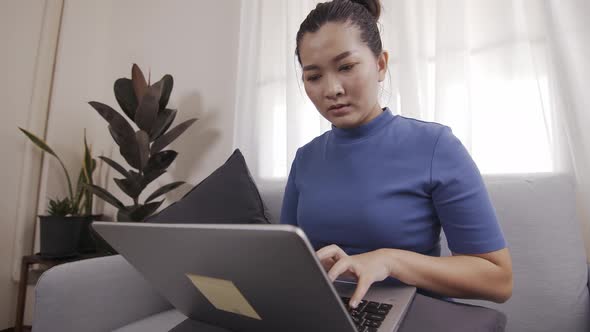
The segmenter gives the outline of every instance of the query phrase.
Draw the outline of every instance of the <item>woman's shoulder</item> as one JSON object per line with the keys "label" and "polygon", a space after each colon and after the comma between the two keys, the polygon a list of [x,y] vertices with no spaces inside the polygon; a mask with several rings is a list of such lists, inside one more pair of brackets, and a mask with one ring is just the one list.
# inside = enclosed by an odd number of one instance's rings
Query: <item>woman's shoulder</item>
{"label": "woman's shoulder", "polygon": [[448,126],[435,122],[422,120],[405,116],[397,115],[396,121],[393,121],[393,126],[390,131],[391,140],[397,142],[402,145],[411,148],[413,152],[423,151],[426,153],[430,153],[434,148],[440,139],[444,140],[447,136],[452,135],[452,131]]}
{"label": "woman's shoulder", "polygon": [[316,137],[307,143],[297,149],[296,158],[299,156],[309,154],[320,149],[320,147],[324,145],[330,133],[330,129],[322,134]]}
{"label": "woman's shoulder", "polygon": [[428,134],[434,136],[439,136],[442,132],[446,130],[450,130],[449,127],[440,123],[413,118],[400,115],[397,115],[396,125],[403,128],[405,127],[408,131],[413,133],[417,135],[421,135]]}

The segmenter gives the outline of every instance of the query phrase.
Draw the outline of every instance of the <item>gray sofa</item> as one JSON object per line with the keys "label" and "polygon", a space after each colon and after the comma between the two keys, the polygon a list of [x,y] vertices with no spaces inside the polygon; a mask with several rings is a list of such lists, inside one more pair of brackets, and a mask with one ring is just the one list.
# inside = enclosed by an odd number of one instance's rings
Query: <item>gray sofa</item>
{"label": "gray sofa", "polygon": [[[589,272],[581,234],[581,228],[576,218],[575,200],[573,183],[568,176],[550,174],[546,175],[498,176],[486,176],[485,180],[511,251],[513,260],[514,282],[513,296],[508,302],[501,304],[479,301],[464,301],[497,309],[505,313],[508,319],[507,331],[590,331]],[[74,331],[167,331],[185,318],[151,288],[149,284],[120,256],[112,256],[66,264],[55,267],[43,274],[37,285],[33,322],[33,332]],[[284,183],[269,183],[259,186],[273,221],[278,220]],[[204,325],[197,332],[224,330]]]}

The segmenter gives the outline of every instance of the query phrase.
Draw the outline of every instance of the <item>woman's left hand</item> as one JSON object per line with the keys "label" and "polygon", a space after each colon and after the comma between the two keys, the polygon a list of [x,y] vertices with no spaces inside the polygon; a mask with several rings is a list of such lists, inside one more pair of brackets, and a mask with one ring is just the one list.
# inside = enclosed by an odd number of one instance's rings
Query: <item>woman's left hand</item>
{"label": "woman's left hand", "polygon": [[332,282],[342,274],[353,274],[358,280],[357,288],[350,301],[350,306],[356,308],[374,282],[382,281],[391,275],[388,259],[390,258],[381,250],[377,250],[361,254],[350,256],[345,253],[341,248],[336,245],[330,245],[320,249],[316,253],[318,257],[326,269],[329,269],[328,276]]}

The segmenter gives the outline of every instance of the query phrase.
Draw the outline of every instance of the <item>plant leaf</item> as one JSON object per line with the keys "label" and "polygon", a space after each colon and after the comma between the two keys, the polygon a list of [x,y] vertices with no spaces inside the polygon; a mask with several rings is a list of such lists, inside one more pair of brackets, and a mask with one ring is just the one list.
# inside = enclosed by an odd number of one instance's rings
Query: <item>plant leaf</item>
{"label": "plant leaf", "polygon": [[78,211],[82,211],[82,206],[80,206],[80,204],[84,195],[85,187],[84,188],[85,182],[84,168],[81,168],[77,182],[76,186],[75,197],[74,201],[72,204],[74,208]]}
{"label": "plant leaf", "polygon": [[137,208],[132,210],[129,216],[131,220],[139,222],[143,221],[149,216],[155,212],[161,205],[164,201],[163,199],[162,201],[149,203],[144,205],[141,205]]}
{"label": "plant leaf", "polygon": [[153,126],[157,116],[159,108],[159,101],[162,91],[162,82],[159,82],[149,87],[145,95],[143,96],[135,114],[134,122],[137,124],[139,128],[149,133]]}
{"label": "plant leaf", "polygon": [[153,181],[159,177],[167,171],[164,170],[157,170],[149,173],[145,173],[142,179],[141,185],[145,188],[148,185]]}
{"label": "plant leaf", "polygon": [[83,169],[85,178],[85,182],[89,184],[93,184],[93,180],[92,177],[94,170],[93,165],[93,161],[95,162],[91,155],[91,151],[89,147],[88,146],[86,136],[86,131],[84,131],[84,152]]}
{"label": "plant leaf", "polygon": [[123,116],[109,106],[95,101],[88,102],[109,124],[111,133],[113,137],[119,146],[125,145],[131,140],[135,138],[135,132],[131,126]]}
{"label": "plant leaf", "polygon": [[172,91],[174,82],[172,76],[168,74],[165,74],[159,82],[163,82],[161,96],[159,100],[159,109],[161,110],[165,109],[169,101],[170,96]]}
{"label": "plant leaf", "polygon": [[50,199],[49,202],[47,211],[49,215],[54,216],[59,216],[64,217],[68,215],[74,215],[76,214],[72,205],[72,203],[69,198],[65,197],[67,198],[61,199]]}
{"label": "plant leaf", "polygon": [[116,99],[119,105],[123,111],[130,119],[134,119],[136,110],[138,106],[138,101],[136,97],[132,80],[125,78],[121,78],[114,82],[114,91]]}
{"label": "plant leaf", "polygon": [[123,145],[123,141],[122,143],[121,139],[110,125],[108,127],[109,132],[111,135],[111,136],[117,145],[119,146]]}
{"label": "plant leaf", "polygon": [[[96,160],[92,156],[91,149],[88,145],[86,135],[86,129],[84,129],[84,157],[82,170],[83,172],[84,178],[83,180],[85,184],[93,184],[93,174],[96,168]],[[93,206],[93,195],[84,187],[78,200],[76,205],[77,207],[81,200],[83,203],[79,208],[80,214],[91,215]]]}
{"label": "plant leaf", "polygon": [[181,185],[185,183],[186,182],[180,181],[176,182],[175,182],[165,185],[158,189],[153,192],[145,201],[145,203],[147,203],[162,195],[163,195],[175,189]]}
{"label": "plant leaf", "polygon": [[145,173],[148,174],[153,172],[162,170],[165,171],[170,164],[174,161],[178,154],[175,150],[166,150],[165,151],[161,151],[151,156],[145,169],[144,170]]}
{"label": "plant leaf", "polygon": [[124,204],[120,201],[113,195],[104,189],[95,185],[86,184],[85,186],[89,191],[105,201],[106,202],[120,209],[124,208]]}
{"label": "plant leaf", "polygon": [[135,200],[140,194],[144,187],[142,189],[140,181],[137,179],[121,179],[115,178],[114,181],[121,190],[131,198]]}
{"label": "plant leaf", "polygon": [[[85,215],[92,215],[92,213],[94,197],[91,192],[89,192],[86,188],[84,191],[85,201],[86,199],[85,206]],[[96,159],[92,158],[91,161],[90,182],[88,183],[93,184],[92,174],[93,174],[96,169],[96,165],[97,165]]]}
{"label": "plant leaf", "polygon": [[136,169],[140,169],[141,165],[141,162],[139,158],[139,154],[136,141],[133,144],[121,146],[120,149],[120,153],[125,159],[130,166]]}
{"label": "plant leaf", "polygon": [[140,167],[139,169],[143,170],[146,166],[150,157],[149,139],[149,135],[144,130],[140,130],[136,132],[136,138],[140,163]]}
{"label": "plant leaf", "polygon": [[176,116],[177,111],[172,109],[163,109],[158,112],[154,125],[152,126],[152,130],[150,134],[150,141],[154,141],[167,131],[166,130],[171,126]]}
{"label": "plant leaf", "polygon": [[127,137],[122,140],[119,145],[119,149],[120,153],[131,167],[138,169],[140,169],[141,165],[140,155],[139,154],[138,143],[136,139],[136,135],[134,131],[131,137]]}
{"label": "plant leaf", "polygon": [[144,95],[147,91],[148,85],[146,81],[143,73],[137,64],[133,64],[132,69],[132,81],[135,94],[136,97],[138,101],[142,100]]}
{"label": "plant leaf", "polygon": [[194,118],[185,121],[172,129],[171,130],[154,141],[151,148],[151,153],[154,154],[160,151],[171,143],[177,138],[198,119]]}
{"label": "plant leaf", "polygon": [[56,154],[44,141],[28,131],[24,129],[19,127],[19,130],[25,134],[37,147],[50,154],[58,158]]}
{"label": "plant leaf", "polygon": [[111,159],[103,156],[98,157],[114,169],[127,178],[131,177],[130,173],[122,166],[118,163]]}
{"label": "plant leaf", "polygon": [[129,206],[122,209],[119,209],[117,215],[117,221],[122,222],[134,221],[129,217],[129,214],[131,211],[133,207],[134,206]]}
{"label": "plant leaf", "polygon": [[33,134],[19,127],[20,130],[36,145],[44,151],[55,157],[58,161],[64,171],[67,180],[69,193],[70,197],[69,198],[71,202],[74,198],[71,181],[69,175],[65,166],[61,160],[53,150],[42,140]]}

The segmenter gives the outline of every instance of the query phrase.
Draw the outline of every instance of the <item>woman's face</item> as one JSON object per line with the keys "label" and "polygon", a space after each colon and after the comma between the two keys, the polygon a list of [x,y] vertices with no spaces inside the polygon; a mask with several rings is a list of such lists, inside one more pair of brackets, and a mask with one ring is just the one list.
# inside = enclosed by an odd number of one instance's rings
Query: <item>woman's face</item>
{"label": "woman's face", "polygon": [[303,79],[306,93],[322,116],[338,128],[353,128],[369,122],[381,113],[381,107],[378,102],[379,82],[383,81],[386,73],[388,54],[384,51],[377,59],[366,43],[361,41],[359,27],[345,23],[334,23],[330,22],[325,24],[317,31],[313,33],[305,33],[300,42],[299,49],[300,58],[303,69]]}

